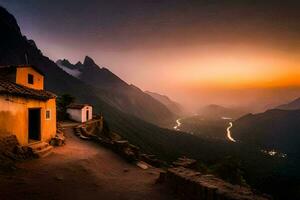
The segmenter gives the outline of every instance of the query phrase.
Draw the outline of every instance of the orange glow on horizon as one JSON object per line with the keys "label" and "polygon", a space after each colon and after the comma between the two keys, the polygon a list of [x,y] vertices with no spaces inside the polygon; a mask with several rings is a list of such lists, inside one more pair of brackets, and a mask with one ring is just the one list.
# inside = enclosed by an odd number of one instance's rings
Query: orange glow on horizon
{"label": "orange glow on horizon", "polygon": [[287,87],[300,86],[300,67],[298,64],[300,61],[300,57],[296,54],[263,49],[241,49],[235,50],[229,49],[226,51],[223,47],[223,51],[208,50],[204,52],[196,53],[192,53],[180,61],[178,58],[175,63],[172,63],[172,66],[176,66],[176,70],[172,71],[172,79],[175,83],[185,85],[186,87],[212,89],[231,89],[264,88]]}

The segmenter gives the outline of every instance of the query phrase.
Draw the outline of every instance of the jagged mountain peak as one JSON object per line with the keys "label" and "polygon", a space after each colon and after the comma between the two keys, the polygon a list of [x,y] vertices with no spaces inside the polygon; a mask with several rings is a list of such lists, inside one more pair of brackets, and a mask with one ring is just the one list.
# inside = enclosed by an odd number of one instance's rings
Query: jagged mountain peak
{"label": "jagged mountain peak", "polygon": [[92,58],[88,56],[85,56],[83,64],[86,65],[96,65],[96,64]]}
{"label": "jagged mountain peak", "polygon": [[62,62],[62,64],[70,65],[72,64],[68,61],[70,60],[64,59],[60,61]]}
{"label": "jagged mountain peak", "polygon": [[74,65],[77,66],[82,66],[83,64],[79,61]]}
{"label": "jagged mountain peak", "polygon": [[58,66],[62,66],[66,67],[70,69],[76,69],[78,68],[69,61],[70,60],[64,59],[60,59],[56,61],[56,63]]}

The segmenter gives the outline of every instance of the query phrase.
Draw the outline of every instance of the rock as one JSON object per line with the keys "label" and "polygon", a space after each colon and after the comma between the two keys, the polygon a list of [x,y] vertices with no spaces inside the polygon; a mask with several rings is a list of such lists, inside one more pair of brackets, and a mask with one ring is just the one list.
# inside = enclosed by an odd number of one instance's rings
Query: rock
{"label": "rock", "polygon": [[13,152],[13,153],[18,154],[25,154],[23,153],[27,151],[24,151],[24,150],[20,145],[18,145],[14,147]]}
{"label": "rock", "polygon": [[193,159],[185,158],[187,157],[181,157],[183,158],[178,158],[177,161],[173,162],[172,164],[176,167],[183,167],[192,169],[196,169],[197,165],[197,161]]}
{"label": "rock", "polygon": [[139,161],[135,164],[142,169],[143,169],[145,170],[149,168],[149,165],[146,163],[142,161]]}
{"label": "rock", "polygon": [[62,132],[63,131],[59,131],[54,138],[51,139],[49,143],[51,144],[49,145],[56,146],[61,146],[65,145],[65,138]]}
{"label": "rock", "polygon": [[144,161],[144,162],[148,163],[153,166],[156,167],[162,167],[167,165],[166,162],[163,161],[156,158],[155,159],[155,155],[153,155],[141,154],[140,156],[140,160]]}

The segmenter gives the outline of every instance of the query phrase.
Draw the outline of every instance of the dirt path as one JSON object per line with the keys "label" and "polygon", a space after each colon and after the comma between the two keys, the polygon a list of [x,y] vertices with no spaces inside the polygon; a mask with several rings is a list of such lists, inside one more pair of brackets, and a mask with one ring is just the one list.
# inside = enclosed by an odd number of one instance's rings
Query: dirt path
{"label": "dirt path", "polygon": [[155,180],[160,172],[156,169],[143,170],[133,165],[127,163],[111,151],[91,142],[83,141],[77,138],[73,135],[71,130],[66,130],[67,144],[63,147],[58,147],[53,150],[53,154],[45,158],[25,162],[18,164],[19,169],[10,174],[0,175],[0,200],[7,200],[19,199],[26,200],[40,200],[51,199],[55,200],[64,199],[70,199],[74,200],[79,199],[98,199],[109,200],[113,199],[124,200],[151,200],[174,199],[174,196],[163,185],[155,184]]}

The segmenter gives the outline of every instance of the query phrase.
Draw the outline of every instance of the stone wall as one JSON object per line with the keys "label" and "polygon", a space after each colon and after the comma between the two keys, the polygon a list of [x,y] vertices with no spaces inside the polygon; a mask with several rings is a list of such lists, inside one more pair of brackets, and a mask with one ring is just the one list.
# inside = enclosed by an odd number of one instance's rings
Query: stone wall
{"label": "stone wall", "polygon": [[140,156],[139,149],[139,148],[131,144],[126,140],[122,139],[119,135],[118,139],[114,139],[113,135],[109,132],[104,131],[104,120],[102,116],[99,117],[85,123],[83,123],[79,125],[74,128],[75,135],[84,140],[91,140],[108,148],[112,150],[122,157],[129,161],[129,162],[133,162],[138,161]]}
{"label": "stone wall", "polygon": [[36,157],[33,152],[32,149],[26,146],[20,146],[16,136],[12,134],[8,134],[4,133],[6,134],[1,134],[0,139],[0,169],[4,167],[5,168],[9,168],[14,167],[14,162],[17,161],[34,158]]}
{"label": "stone wall", "polygon": [[19,144],[17,139],[15,135],[3,133],[4,134],[0,134],[0,171],[5,170],[10,170],[15,168],[15,163],[13,162],[14,158],[13,155],[14,150]]}
{"label": "stone wall", "polygon": [[18,141],[15,135],[9,134],[2,134],[4,135],[0,135],[0,152],[12,152],[17,145],[19,145]]}
{"label": "stone wall", "polygon": [[172,167],[174,168],[169,168],[166,172],[162,172],[158,181],[166,184],[172,188],[178,195],[184,199],[197,200],[195,199],[208,200],[264,200],[271,199],[268,195],[259,195],[254,193],[251,188],[233,185],[222,180],[212,175],[205,175],[198,172],[194,170],[181,167]]}

